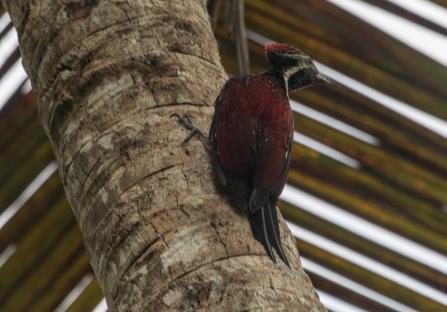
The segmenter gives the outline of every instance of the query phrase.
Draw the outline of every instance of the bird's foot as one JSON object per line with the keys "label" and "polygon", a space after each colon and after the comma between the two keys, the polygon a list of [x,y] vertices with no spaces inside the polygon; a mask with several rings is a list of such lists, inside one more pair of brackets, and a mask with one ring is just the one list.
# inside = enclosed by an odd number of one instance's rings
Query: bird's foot
{"label": "bird's foot", "polygon": [[186,137],[183,141],[182,140],[181,146],[186,146],[189,141],[194,137],[196,136],[201,142],[205,148],[208,153],[211,153],[211,148],[207,137],[200,129],[195,126],[191,120],[191,118],[188,114],[184,114],[183,117],[176,113],[175,113],[170,116],[171,117],[175,117],[177,118],[177,122],[191,132]]}

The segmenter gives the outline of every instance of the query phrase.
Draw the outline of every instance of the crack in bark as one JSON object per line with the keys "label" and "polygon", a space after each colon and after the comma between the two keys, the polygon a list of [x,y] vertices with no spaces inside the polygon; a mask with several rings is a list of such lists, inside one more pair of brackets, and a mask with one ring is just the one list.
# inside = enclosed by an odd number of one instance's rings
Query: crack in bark
{"label": "crack in bark", "polygon": [[[161,240],[162,241],[165,248],[168,249],[169,247],[166,241],[165,240],[164,235],[160,232],[158,231],[156,227],[153,223],[149,221],[149,223],[153,228],[155,232]],[[168,232],[169,233],[164,233],[166,234],[170,233]]]}
{"label": "crack in bark", "polygon": [[[89,213],[89,208],[95,208],[90,205],[85,204],[85,201],[88,201],[90,198],[90,202],[94,201],[97,198],[98,192],[101,188],[105,188],[106,185],[110,177],[117,171],[122,168],[122,167],[118,161],[112,161],[114,157],[111,156],[104,159],[98,159],[98,166],[91,167],[90,175],[86,177],[84,183],[81,187],[80,194],[78,194],[79,200],[77,201],[78,207],[72,207],[76,209],[80,207],[84,207],[83,211],[78,213],[79,218],[81,219]],[[90,177],[95,169],[100,172],[92,177],[90,182]],[[88,184],[90,185],[84,193],[84,191],[87,185]],[[89,194],[96,194],[92,196]],[[108,203],[102,203],[105,205]]]}
{"label": "crack in bark", "polygon": [[[80,194],[81,197],[80,202],[82,205],[84,190],[85,188],[88,183],[93,184],[93,182],[97,181],[102,178],[101,174],[97,174],[93,176],[93,181],[89,181],[89,180],[95,171],[99,169],[104,164],[108,161],[110,161],[109,168],[113,167],[117,163],[112,161],[115,155],[108,155],[108,157],[106,156],[97,159],[97,161],[91,167],[88,172],[83,171],[86,177],[84,183],[81,185]],[[100,184],[102,185],[97,185],[96,189],[100,190],[99,189],[104,186],[104,184]],[[103,167],[103,171],[107,171],[108,167]],[[122,167],[118,166],[116,170],[118,170]],[[109,175],[113,175],[114,171],[109,173],[111,174]],[[89,191],[91,191],[90,188]]]}
{"label": "crack in bark", "polygon": [[[133,255],[134,257],[130,263],[127,266],[123,272],[120,278],[120,281],[127,274],[138,260],[154,245],[159,241],[162,239],[158,236],[156,239],[151,242],[143,249],[136,255]],[[124,283],[120,283],[118,287],[112,297],[114,302],[117,297],[121,289],[121,286],[124,286]],[[153,226],[152,223],[151,226]]]}
{"label": "crack in bark", "polygon": [[205,58],[201,56],[197,55],[189,54],[179,50],[171,49],[170,52],[174,54],[178,54],[184,56],[196,58],[200,61],[202,61],[214,67],[219,66],[213,62],[212,61]]}
{"label": "crack in bark", "polygon": [[260,303],[258,307],[257,307],[246,309],[242,309],[238,311],[242,312],[259,311],[263,311],[263,309],[270,308],[272,308],[274,312],[278,310],[278,306],[277,304],[271,305],[260,305]]}
{"label": "crack in bark", "polygon": [[222,239],[217,228],[217,225],[213,220],[210,224],[213,228],[217,236],[219,241],[223,246],[225,250],[227,257],[231,257],[230,256],[228,252],[227,246],[226,244]]}
{"label": "crack in bark", "polygon": [[176,208],[180,210],[184,214],[185,214],[188,219],[190,219],[190,214],[185,210],[184,206],[179,204],[178,196],[176,193]]}
{"label": "crack in bark", "polygon": [[150,173],[146,175],[145,175],[139,179],[139,183],[140,183],[145,180],[152,176],[157,175],[159,173],[165,172],[166,171],[170,169],[178,166],[177,164],[173,164],[164,167],[160,169]]}
{"label": "crack in bark", "polygon": [[[207,262],[202,263],[199,265],[177,276],[173,279],[170,281],[175,282],[184,277],[199,270],[204,267],[221,262],[222,261],[226,261],[230,259],[230,258],[233,259],[247,257],[254,256],[258,256],[261,254],[255,253],[249,253],[245,254],[242,254],[220,257]],[[263,255],[266,256],[268,255]]]}

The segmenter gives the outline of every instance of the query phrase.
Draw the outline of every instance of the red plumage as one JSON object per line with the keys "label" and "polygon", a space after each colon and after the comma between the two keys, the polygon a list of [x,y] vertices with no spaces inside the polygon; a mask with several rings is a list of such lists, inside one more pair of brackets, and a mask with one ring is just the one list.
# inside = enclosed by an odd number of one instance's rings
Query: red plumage
{"label": "red plumage", "polygon": [[216,149],[221,167],[228,179],[250,181],[252,187],[267,192],[274,189],[280,192],[285,182],[281,177],[283,172],[287,170],[288,163],[286,156],[289,152],[293,135],[293,117],[282,77],[278,77],[273,73],[256,76],[249,76],[232,78],[228,81],[216,103],[216,119],[215,132],[217,144]]}

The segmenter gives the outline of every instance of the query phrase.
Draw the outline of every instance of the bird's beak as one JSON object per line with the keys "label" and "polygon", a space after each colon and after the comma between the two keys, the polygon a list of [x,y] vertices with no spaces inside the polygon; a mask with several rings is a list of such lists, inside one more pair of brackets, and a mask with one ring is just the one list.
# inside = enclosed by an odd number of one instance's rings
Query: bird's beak
{"label": "bird's beak", "polygon": [[323,74],[319,72],[315,75],[316,79],[317,80],[313,83],[315,84],[325,84],[327,83],[332,84],[338,86],[340,86],[340,84],[334,80]]}

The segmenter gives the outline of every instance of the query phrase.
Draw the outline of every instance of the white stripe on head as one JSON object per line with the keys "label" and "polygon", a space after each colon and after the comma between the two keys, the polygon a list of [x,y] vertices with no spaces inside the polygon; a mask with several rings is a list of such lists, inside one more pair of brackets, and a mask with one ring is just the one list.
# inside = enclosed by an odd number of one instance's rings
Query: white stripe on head
{"label": "white stripe on head", "polygon": [[288,68],[284,71],[283,75],[286,82],[287,82],[289,78],[300,70],[304,68],[303,66],[295,66]]}

